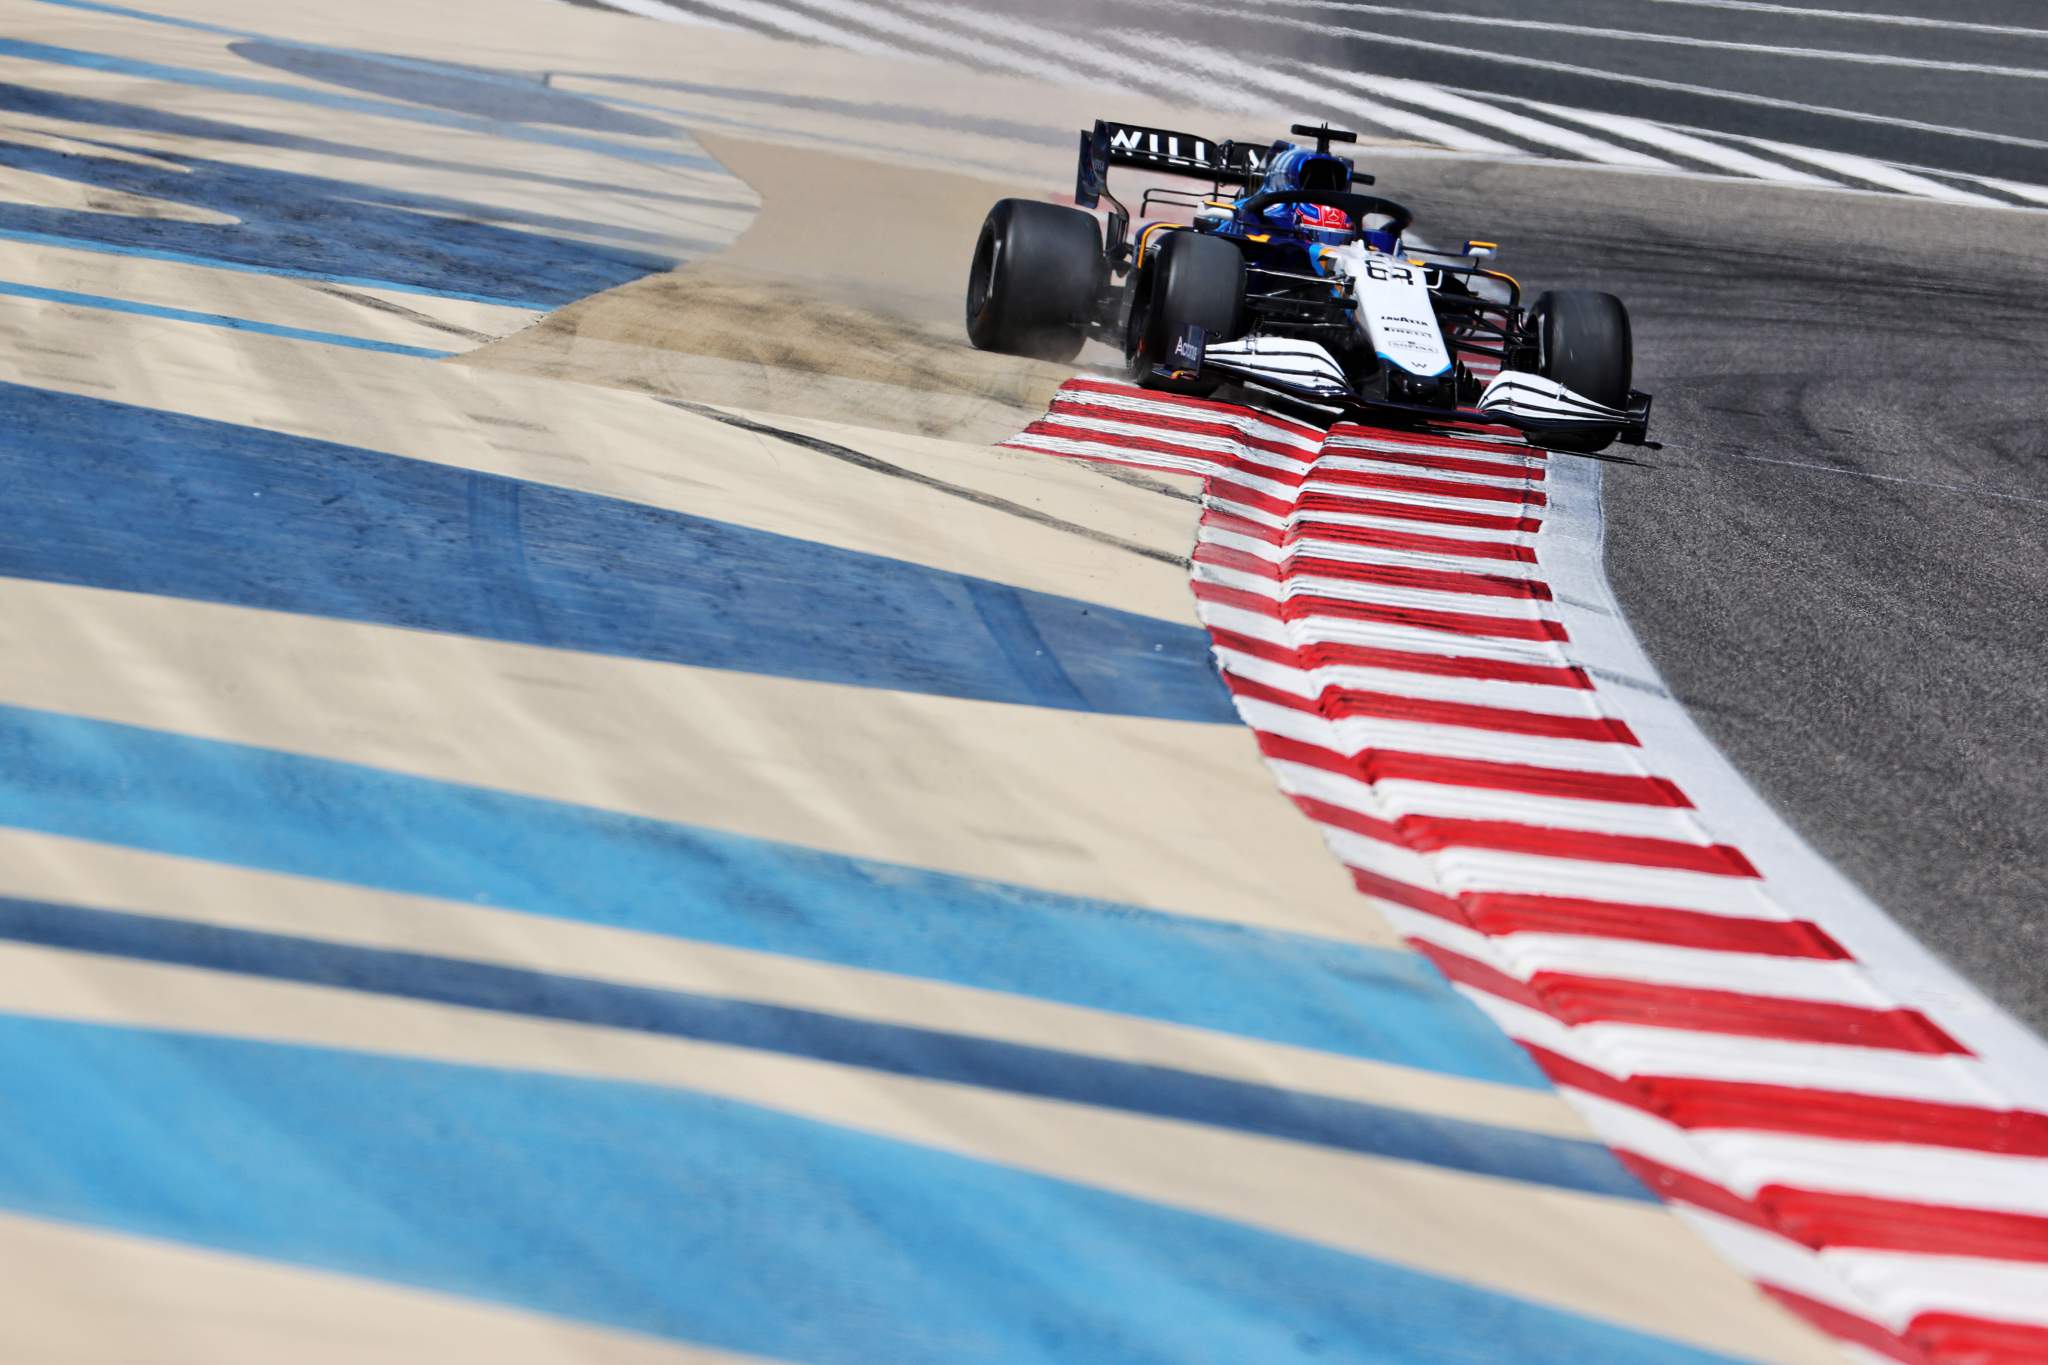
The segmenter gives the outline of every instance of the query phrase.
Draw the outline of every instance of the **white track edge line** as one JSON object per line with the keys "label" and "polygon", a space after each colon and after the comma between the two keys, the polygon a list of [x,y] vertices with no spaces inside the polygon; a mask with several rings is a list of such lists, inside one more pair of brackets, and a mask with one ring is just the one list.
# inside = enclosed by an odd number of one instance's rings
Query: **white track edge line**
{"label": "white track edge line", "polygon": [[1709,829],[1746,853],[1776,897],[1798,907],[1847,949],[1891,999],[1920,1009],[1982,1060],[1988,1072],[2013,1100],[2033,1109],[2048,1109],[2048,1045],[1905,931],[1792,828],[1741,775],[1672,696],[1623,615],[1605,571],[1601,463],[1560,456],[1550,479],[1553,496],[1541,555],[1557,597],[1557,611],[1572,637],[1564,652],[1600,679],[1621,682],[1600,688],[1602,699],[1629,725],[1662,770],[1680,783]]}

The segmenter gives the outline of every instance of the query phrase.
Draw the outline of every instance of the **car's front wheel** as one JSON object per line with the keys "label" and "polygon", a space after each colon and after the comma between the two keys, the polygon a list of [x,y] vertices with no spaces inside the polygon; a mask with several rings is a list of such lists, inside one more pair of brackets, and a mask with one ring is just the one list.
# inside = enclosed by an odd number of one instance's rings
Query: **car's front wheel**
{"label": "car's front wheel", "polygon": [[[1632,332],[1626,308],[1618,297],[1602,291],[1571,290],[1545,292],[1530,308],[1539,346],[1539,373],[1579,395],[1612,408],[1626,409],[1632,381]],[[1615,439],[1619,429],[1596,429],[1592,431],[1546,434],[1541,443],[1556,449],[1589,453],[1603,449]]]}
{"label": "car's front wheel", "polygon": [[1022,199],[999,200],[984,220],[971,265],[965,303],[966,329],[976,348],[1070,363],[1080,352],[1104,281],[1105,265],[1100,230],[1094,217],[1078,209]]}
{"label": "car's front wheel", "polygon": [[1210,393],[1224,381],[1220,375],[1175,379],[1155,374],[1155,367],[1169,365],[1172,345],[1189,325],[1202,326],[1211,341],[1232,339],[1244,333],[1246,274],[1243,253],[1226,241],[1184,230],[1163,233],[1141,266],[1133,286],[1132,306],[1126,336],[1126,363],[1130,379],[1143,386],[1197,394]]}

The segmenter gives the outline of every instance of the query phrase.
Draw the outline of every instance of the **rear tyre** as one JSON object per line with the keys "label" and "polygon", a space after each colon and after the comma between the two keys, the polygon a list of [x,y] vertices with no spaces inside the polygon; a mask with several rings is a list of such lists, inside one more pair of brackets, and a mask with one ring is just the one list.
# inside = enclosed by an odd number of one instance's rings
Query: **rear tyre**
{"label": "rear tyre", "polygon": [[1186,326],[1202,326],[1212,341],[1234,339],[1244,333],[1246,275],[1243,254],[1229,242],[1183,230],[1162,233],[1135,280],[1125,348],[1127,371],[1133,382],[1151,388],[1206,396],[1224,382],[1223,376],[1206,376],[1191,381],[1155,377],[1151,370],[1166,356]]}
{"label": "rear tyre", "polygon": [[[1632,334],[1627,312],[1619,297],[1604,292],[1573,290],[1546,292],[1538,297],[1531,309],[1539,341],[1539,373],[1592,400],[1617,409],[1625,408],[1632,383]],[[1590,454],[1610,445],[1619,431],[1617,429],[1544,435],[1539,442],[1550,448]]]}
{"label": "rear tyre", "polygon": [[985,220],[974,253],[965,301],[966,328],[973,346],[981,349],[1070,363],[1081,351],[1103,282],[1105,267],[1100,231],[1094,217],[1078,209],[1027,200],[1005,199],[996,203]]}

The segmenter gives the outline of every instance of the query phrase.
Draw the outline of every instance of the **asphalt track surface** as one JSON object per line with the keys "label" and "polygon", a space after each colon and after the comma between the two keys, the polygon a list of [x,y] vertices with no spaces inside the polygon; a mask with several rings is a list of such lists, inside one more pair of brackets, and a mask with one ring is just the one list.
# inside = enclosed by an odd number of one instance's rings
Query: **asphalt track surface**
{"label": "asphalt track surface", "polygon": [[[1592,156],[1627,162],[1632,152],[1753,171],[1716,150],[1737,149],[1801,174],[1944,196],[1958,190],[2004,202],[2042,202],[1967,178],[2048,185],[2048,143],[2039,135],[2048,106],[2048,29],[2030,4],[1786,4],[1756,0],[1567,0],[1533,6],[1502,0],[1439,7],[1406,0],[1254,0],[1222,7],[1185,0],[1041,0],[1024,8],[983,4],[937,8],[916,0],[574,0],[651,12],[669,11],[788,37],[898,50],[1010,71],[1056,62],[1169,97],[1209,98],[1218,84],[1294,102],[1303,114],[1328,116],[1399,136],[1430,124],[1484,137],[1488,154],[1575,155],[1589,134],[1610,144]],[[1911,187],[1883,168],[1901,166],[1963,180]],[[1639,122],[1710,135],[1716,145],[1659,136]],[[1392,119],[1375,124],[1372,102]]]}
{"label": "asphalt track surface", "polygon": [[1653,222],[1642,225],[1651,259],[1616,273],[1643,308],[1646,374],[1671,373],[1663,429],[1679,436],[1647,466],[1610,471],[1611,573],[1631,619],[1665,674],[1704,727],[1807,837],[1899,920],[2037,1030],[2048,1028],[2048,848],[2041,817],[2048,786],[2048,482],[2039,409],[2047,235],[2036,222],[1990,222],[1937,212],[1884,247],[1858,245],[1855,230],[1824,230],[1796,210],[1779,218],[1757,210],[1729,216],[1719,241],[1659,242]]}
{"label": "asphalt track surface", "polygon": [[[1500,0],[1457,5],[1268,3],[1198,18],[1177,10],[1203,38],[1241,50],[1282,53],[1351,69],[1594,112],[1638,117],[1942,169],[2037,181],[2048,175],[2048,149],[1997,140],[2010,137],[2035,142],[2048,115],[2048,40],[2037,5],[1837,4],[1747,8],[1717,4],[1588,0],[1532,5]],[[1871,15],[1932,19],[1932,26],[1873,23]],[[1939,133],[1905,126],[1905,120],[1954,126],[1967,132]],[[1373,36],[1374,31],[1431,45],[1397,45]]]}
{"label": "asphalt track surface", "polygon": [[1633,177],[1624,196],[1601,173],[1539,168],[1409,167],[1390,179],[1434,221],[1495,230],[1508,244],[1506,266],[1532,285],[1570,282],[1617,291],[1633,308],[1640,385],[1658,394],[1654,431],[1664,447],[1608,466],[1609,572],[1634,627],[1669,683],[1712,737],[1809,840],[1894,916],[2037,1029],[2047,1026],[2048,846],[2040,821],[2048,780],[2048,444],[2039,419],[2048,221],[2029,215]]}

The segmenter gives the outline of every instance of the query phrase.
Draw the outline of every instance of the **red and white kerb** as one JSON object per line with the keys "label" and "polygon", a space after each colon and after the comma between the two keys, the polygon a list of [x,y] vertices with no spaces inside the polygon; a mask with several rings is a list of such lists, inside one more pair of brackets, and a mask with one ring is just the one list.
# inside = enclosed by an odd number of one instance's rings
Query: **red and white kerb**
{"label": "red and white kerb", "polygon": [[1547,456],[1506,431],[1472,426],[1420,433],[1341,424],[1328,429],[1244,407],[1077,378],[1009,448],[1205,476],[1192,585],[1227,683],[1283,791],[1317,824],[1366,897],[1533,1057],[1626,1163],[1776,1300],[1857,1352],[1897,1361],[2048,1361],[2048,1114],[2013,1101],[1975,1055],[1912,1000],[1889,998],[1866,968],[1703,821],[1678,774],[1647,749],[1580,662],[1544,575]]}

